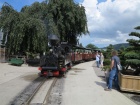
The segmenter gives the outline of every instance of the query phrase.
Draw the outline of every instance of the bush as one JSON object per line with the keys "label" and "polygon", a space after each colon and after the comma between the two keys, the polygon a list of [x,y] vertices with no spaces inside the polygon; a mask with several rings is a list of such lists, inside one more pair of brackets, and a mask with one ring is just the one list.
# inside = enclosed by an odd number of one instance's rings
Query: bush
{"label": "bush", "polygon": [[104,62],[104,67],[101,69],[104,71],[110,70],[110,66],[111,60],[109,59],[105,59]]}
{"label": "bush", "polygon": [[[129,47],[125,50],[127,51],[124,55],[125,61],[125,65],[128,66],[124,69],[127,70],[129,66],[130,68],[131,66],[131,70],[132,69],[136,72],[134,74],[138,76],[140,75],[140,33],[136,32],[132,32],[128,35],[131,36],[139,37],[136,39],[130,39],[126,40],[129,42],[130,47]],[[140,30],[140,26],[139,26],[134,29]]]}
{"label": "bush", "polygon": [[111,61],[110,59],[105,59],[104,62],[104,66],[110,65]]}

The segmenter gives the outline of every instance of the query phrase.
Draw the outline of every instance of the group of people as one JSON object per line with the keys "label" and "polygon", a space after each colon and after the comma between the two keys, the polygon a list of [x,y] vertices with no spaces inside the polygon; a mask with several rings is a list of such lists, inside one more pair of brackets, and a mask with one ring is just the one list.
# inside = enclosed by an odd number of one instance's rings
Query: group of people
{"label": "group of people", "polygon": [[[118,80],[118,71],[119,73],[117,66],[117,64],[120,64],[120,57],[119,59],[118,54],[116,50],[113,50],[111,54],[112,54],[110,68],[109,76],[107,84],[107,88],[103,89],[106,91],[111,91],[112,87],[112,83],[114,80],[114,84],[117,90],[119,89]],[[96,62],[98,69],[100,66],[100,64],[102,68],[103,66],[104,57],[102,53],[98,53],[97,51],[96,56]]]}
{"label": "group of people", "polygon": [[96,59],[97,67],[100,68],[98,67],[103,67],[104,56],[102,52],[98,53],[100,52],[96,52]]}

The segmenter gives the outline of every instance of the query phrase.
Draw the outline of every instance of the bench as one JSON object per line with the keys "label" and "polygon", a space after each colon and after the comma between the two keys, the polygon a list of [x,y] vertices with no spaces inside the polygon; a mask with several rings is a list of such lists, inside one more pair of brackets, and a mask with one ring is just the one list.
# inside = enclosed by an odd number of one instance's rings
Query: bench
{"label": "bench", "polygon": [[24,62],[22,59],[18,58],[11,58],[9,62],[11,65],[21,66]]}

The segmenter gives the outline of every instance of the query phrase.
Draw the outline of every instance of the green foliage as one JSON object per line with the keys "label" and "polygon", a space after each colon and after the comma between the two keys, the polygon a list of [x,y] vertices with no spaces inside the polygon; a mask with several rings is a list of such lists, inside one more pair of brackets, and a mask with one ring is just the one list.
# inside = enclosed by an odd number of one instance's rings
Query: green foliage
{"label": "green foliage", "polygon": [[93,49],[97,49],[99,47],[97,47],[93,44],[89,44],[85,47],[88,48]]}
{"label": "green foliage", "polygon": [[25,11],[31,7],[27,8],[29,7],[24,8],[24,12],[16,12],[14,9],[8,6],[3,6],[2,9],[2,14],[0,18],[0,28],[4,29],[3,30],[4,36],[2,43],[6,43],[6,47],[8,48],[8,53],[11,54],[17,54],[19,52],[34,52],[34,53],[38,52],[42,52],[46,50],[47,44],[46,35],[46,26],[45,26],[43,21],[40,19],[36,17],[33,17],[32,14],[27,13],[29,12],[25,12]]}
{"label": "green foliage", "polygon": [[126,63],[135,67],[135,66],[139,66],[140,64],[140,60],[138,59],[129,59],[125,61],[127,62]]}
{"label": "green foliage", "polygon": [[[135,36],[139,38],[135,39],[129,39],[127,40],[131,46],[126,49],[126,53],[124,54],[125,60],[126,65],[131,67],[131,68],[135,70],[135,74],[134,72],[135,75],[140,75],[140,34],[137,32],[132,32],[128,35],[131,36]],[[139,26],[134,29],[140,29],[140,26]]]}
{"label": "green foliage", "polygon": [[79,47],[83,47],[82,42],[81,44],[80,42]]}
{"label": "green foliage", "polygon": [[84,7],[74,3],[73,0],[48,0],[50,1],[42,2],[43,3],[36,2],[34,3],[30,6],[24,6],[21,10],[21,12],[19,12],[15,11],[12,7],[8,5],[4,5],[1,10],[0,23],[0,28],[3,29],[4,36],[2,42],[2,43],[6,43],[6,46],[8,49],[9,54],[15,54],[19,52],[30,52],[34,53],[43,52],[48,48],[48,36],[52,34],[56,34],[60,37],[61,41],[66,41],[70,43],[71,44],[77,44],[78,40],[77,37],[81,36],[80,35],[88,33],[87,25],[87,21]]}
{"label": "green foliage", "polygon": [[109,59],[105,59],[103,63],[104,67],[102,69],[103,71],[110,70],[110,68],[111,60]]}
{"label": "green foliage", "polygon": [[123,70],[126,68],[128,68],[128,66],[125,61],[126,61],[126,59],[125,55],[127,51],[126,52],[126,48],[122,48],[119,50],[119,54],[120,60]]}
{"label": "green foliage", "polygon": [[[74,3],[73,0],[49,0],[48,5],[48,13],[47,17],[49,24],[53,25],[51,26],[53,27],[49,27],[52,31],[49,33],[58,34],[60,36],[60,40],[63,41],[67,41],[72,44],[77,44],[78,40],[77,41],[77,37],[83,34],[89,33],[88,32],[87,25],[87,21],[85,12],[85,8],[83,6],[79,6],[79,5]],[[51,19],[51,23],[50,22]]]}
{"label": "green foliage", "polygon": [[[120,50],[122,47],[125,48],[129,47],[129,43],[119,43],[121,44],[117,44],[113,45],[113,48],[116,50]],[[108,47],[105,47],[101,49],[106,49]]]}
{"label": "green foliage", "polygon": [[103,54],[105,59],[104,60],[103,64],[104,66],[102,69],[103,71],[110,70],[111,58],[111,53],[113,49],[113,47],[111,43],[107,48],[107,50],[106,51],[102,51]]}
{"label": "green foliage", "polygon": [[128,35],[131,36],[135,36],[140,38],[140,33],[136,32],[132,32]]}
{"label": "green foliage", "polygon": [[126,40],[128,41],[131,46],[140,46],[140,41],[139,40],[131,39]]}
{"label": "green foliage", "polygon": [[125,56],[124,57],[133,59],[138,58],[140,58],[140,55],[138,53],[131,51],[130,52],[126,52]]}
{"label": "green foliage", "polygon": [[112,44],[110,44],[107,48],[107,49],[104,53],[104,54],[105,59],[110,59],[111,57],[111,53],[113,49],[114,49]]}
{"label": "green foliage", "polygon": [[105,59],[104,62],[104,66],[110,65],[111,64],[111,60],[109,59]]}
{"label": "green foliage", "polygon": [[105,66],[100,70],[105,71],[109,71],[110,70],[110,66],[108,65]]}
{"label": "green foliage", "polygon": [[140,26],[138,26],[133,29],[139,30],[140,28]]}
{"label": "green foliage", "polygon": [[104,57],[105,57],[104,61],[104,65],[103,69],[104,71],[109,70],[110,70],[111,58],[112,55],[111,54],[112,50],[114,49],[112,44],[110,44],[107,48],[107,50],[103,52]]}

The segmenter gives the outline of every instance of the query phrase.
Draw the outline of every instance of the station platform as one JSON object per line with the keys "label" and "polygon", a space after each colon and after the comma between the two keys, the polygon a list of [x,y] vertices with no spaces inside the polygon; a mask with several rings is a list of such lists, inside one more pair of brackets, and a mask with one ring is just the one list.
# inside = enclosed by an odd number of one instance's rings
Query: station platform
{"label": "station platform", "polygon": [[114,89],[111,90],[113,91],[104,91],[104,88],[106,88],[106,83],[102,78],[98,77],[95,73],[95,69],[100,70],[100,69],[95,66],[92,65],[95,64],[95,61],[89,61],[91,62],[81,63],[73,67],[72,68],[67,74],[67,76],[64,81],[65,82],[64,85],[62,93],[61,92],[62,96],[61,105],[136,105],[136,104],[120,92]]}

